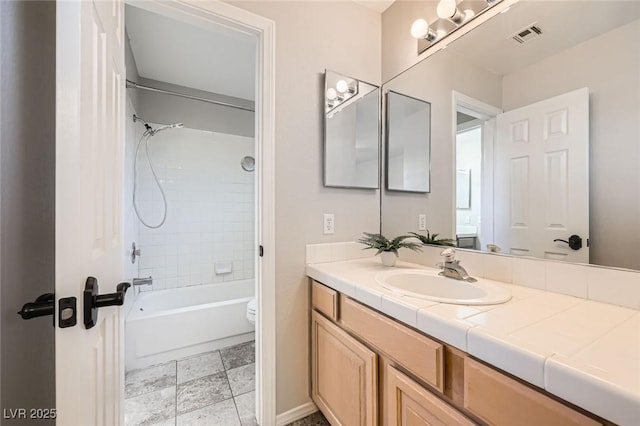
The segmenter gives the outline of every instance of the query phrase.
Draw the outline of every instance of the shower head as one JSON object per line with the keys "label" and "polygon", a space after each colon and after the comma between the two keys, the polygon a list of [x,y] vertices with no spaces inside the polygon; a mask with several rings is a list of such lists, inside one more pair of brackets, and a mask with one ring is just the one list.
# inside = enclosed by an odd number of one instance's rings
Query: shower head
{"label": "shower head", "polygon": [[165,130],[175,128],[181,128],[183,127],[183,123],[172,123],[174,124],[165,125],[156,129],[151,131],[151,134],[154,135],[159,132]]}
{"label": "shower head", "polygon": [[156,129],[153,129],[149,123],[145,120],[135,114],[133,114],[133,121],[134,123],[138,121],[142,122],[143,123],[145,127],[147,132],[152,136],[161,131],[168,129],[177,128],[181,128],[183,127],[183,123],[175,123],[167,125],[164,125]]}

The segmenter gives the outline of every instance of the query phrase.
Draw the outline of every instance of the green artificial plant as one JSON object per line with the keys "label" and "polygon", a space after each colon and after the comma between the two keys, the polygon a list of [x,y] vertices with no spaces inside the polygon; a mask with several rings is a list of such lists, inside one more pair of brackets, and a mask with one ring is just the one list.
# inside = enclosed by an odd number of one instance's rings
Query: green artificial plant
{"label": "green artificial plant", "polygon": [[404,241],[412,236],[406,235],[398,236],[391,240],[379,233],[370,233],[364,232],[364,237],[359,238],[358,242],[367,246],[364,250],[371,249],[377,249],[377,255],[383,252],[392,252],[397,255],[400,248],[407,248],[414,251],[421,251],[421,247],[420,244],[414,242]]}
{"label": "green artificial plant", "polygon": [[429,230],[427,230],[425,235],[420,234],[413,232],[408,232],[412,236],[420,240],[422,244],[438,245],[456,247],[456,239],[449,239],[445,238],[439,239],[437,238],[439,234],[438,233],[430,234]]}

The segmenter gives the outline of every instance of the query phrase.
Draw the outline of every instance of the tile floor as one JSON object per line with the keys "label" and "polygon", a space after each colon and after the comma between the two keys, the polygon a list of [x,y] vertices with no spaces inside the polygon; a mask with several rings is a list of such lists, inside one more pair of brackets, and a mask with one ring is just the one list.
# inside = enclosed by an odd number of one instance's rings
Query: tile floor
{"label": "tile floor", "polygon": [[242,344],[183,359],[128,372],[125,378],[125,425],[130,426],[214,426],[252,426],[257,425],[255,418],[255,342],[248,342]]}
{"label": "tile floor", "polygon": [[[254,341],[183,359],[128,372],[125,378],[125,426],[257,426],[255,415],[255,344]],[[321,413],[317,412],[309,416],[294,422],[287,426],[328,426],[329,424]]]}

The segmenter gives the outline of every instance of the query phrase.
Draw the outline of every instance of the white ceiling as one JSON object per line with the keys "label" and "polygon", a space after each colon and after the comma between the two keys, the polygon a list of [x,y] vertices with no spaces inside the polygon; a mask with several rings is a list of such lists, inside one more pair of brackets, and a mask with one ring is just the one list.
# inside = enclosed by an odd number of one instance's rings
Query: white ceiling
{"label": "white ceiling", "polygon": [[377,12],[382,13],[393,4],[395,0],[353,0],[354,2]]}
{"label": "white ceiling", "polygon": [[[508,12],[497,16],[470,32],[469,35],[456,40],[448,49],[454,54],[498,75],[505,75],[599,35],[640,18],[640,1],[548,1],[524,0],[514,5]],[[517,31],[534,22],[543,30],[543,34],[525,44],[519,44],[510,37]]]}
{"label": "white ceiling", "polygon": [[254,100],[255,84],[255,38],[223,27],[206,28],[193,25],[127,5],[125,13],[126,27],[137,68],[141,77],[157,80],[187,87],[244,99]]}

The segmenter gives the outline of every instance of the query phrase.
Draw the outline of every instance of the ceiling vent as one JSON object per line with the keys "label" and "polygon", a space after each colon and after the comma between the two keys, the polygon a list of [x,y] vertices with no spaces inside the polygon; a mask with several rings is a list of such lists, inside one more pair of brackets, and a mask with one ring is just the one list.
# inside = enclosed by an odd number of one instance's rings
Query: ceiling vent
{"label": "ceiling vent", "polygon": [[543,34],[543,31],[537,23],[533,23],[521,29],[511,36],[513,40],[514,40],[520,44],[524,44],[527,43]]}

